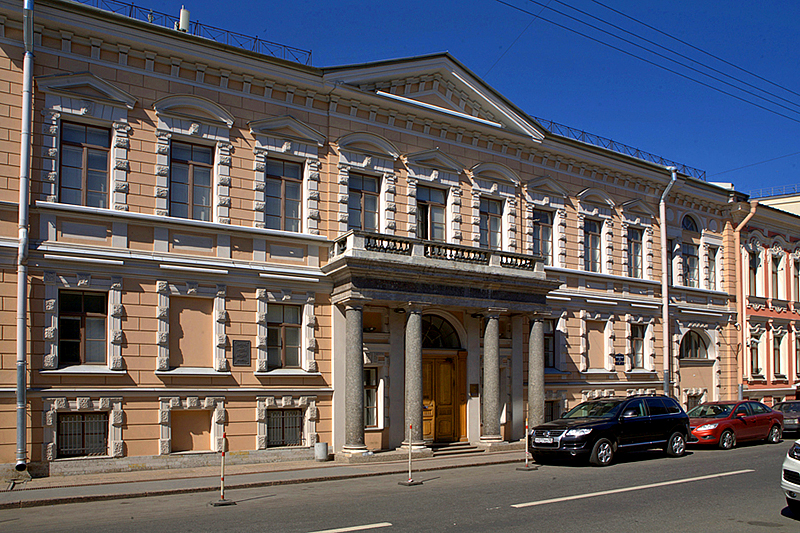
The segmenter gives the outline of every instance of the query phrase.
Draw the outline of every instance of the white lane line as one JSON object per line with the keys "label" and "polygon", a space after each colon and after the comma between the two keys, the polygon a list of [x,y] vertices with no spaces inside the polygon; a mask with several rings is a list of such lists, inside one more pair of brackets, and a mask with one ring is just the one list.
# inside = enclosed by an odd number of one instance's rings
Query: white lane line
{"label": "white lane line", "polygon": [[689,478],[681,479],[631,487],[610,490],[584,494],[550,499],[510,505],[514,508],[521,508],[548,504],[601,496],[654,488],[705,480],[753,472],[756,470],[748,469]]}
{"label": "white lane line", "polygon": [[309,533],[341,533],[357,531],[362,531],[372,529],[382,528],[386,527],[390,527],[393,525],[387,522],[378,523],[365,525],[348,527],[342,528],[330,529],[311,532]]}

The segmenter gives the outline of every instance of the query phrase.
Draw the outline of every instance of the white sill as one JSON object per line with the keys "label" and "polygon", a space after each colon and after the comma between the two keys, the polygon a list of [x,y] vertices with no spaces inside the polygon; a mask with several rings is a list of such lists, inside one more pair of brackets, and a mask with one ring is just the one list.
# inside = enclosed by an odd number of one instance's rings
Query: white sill
{"label": "white sill", "polygon": [[588,369],[580,372],[582,374],[590,374],[601,375],[614,376],[618,375],[616,370],[596,369]]}
{"label": "white sill", "polygon": [[198,367],[179,367],[165,371],[156,369],[155,374],[161,376],[232,376],[231,372],[223,371],[217,371],[212,368]]}
{"label": "white sill", "polygon": [[65,462],[87,460],[109,459],[113,459],[113,457],[109,455],[94,455],[88,456],[63,457],[59,457],[55,458],[52,462]]}
{"label": "white sill", "polygon": [[267,371],[256,371],[253,373],[257,376],[292,376],[313,377],[322,376],[321,372],[310,372],[297,368],[280,368]]}
{"label": "white sill", "polygon": [[655,370],[650,370],[638,368],[639,369],[634,369],[626,370],[625,373],[628,374],[646,374],[648,375],[655,374],[658,372]]}
{"label": "white sill", "polygon": [[75,365],[51,370],[39,370],[39,374],[50,375],[127,375],[127,370],[112,370],[104,365]]}

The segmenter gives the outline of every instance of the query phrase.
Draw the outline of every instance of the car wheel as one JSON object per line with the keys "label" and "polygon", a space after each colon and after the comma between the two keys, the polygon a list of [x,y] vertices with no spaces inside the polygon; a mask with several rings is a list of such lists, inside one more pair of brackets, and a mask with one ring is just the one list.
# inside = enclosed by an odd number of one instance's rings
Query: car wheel
{"label": "car wheel", "polygon": [[786,499],[787,505],[794,516],[796,518],[800,519],[800,501],[791,499],[787,497]]}
{"label": "car wheel", "polygon": [[685,454],[686,446],[686,441],[684,435],[680,432],[674,432],[670,437],[667,443],[666,452],[668,456],[673,457],[679,457]]}
{"label": "car wheel", "polygon": [[781,439],[781,429],[779,425],[775,424],[771,428],[767,437],[767,441],[772,444],[779,443]]}
{"label": "car wheel", "polygon": [[613,461],[614,452],[612,442],[605,438],[601,438],[594,445],[590,458],[590,464],[597,466],[608,466]]}
{"label": "car wheel", "polygon": [[734,433],[730,430],[725,430],[720,437],[719,442],[719,448],[727,450],[732,449],[736,443],[736,439]]}

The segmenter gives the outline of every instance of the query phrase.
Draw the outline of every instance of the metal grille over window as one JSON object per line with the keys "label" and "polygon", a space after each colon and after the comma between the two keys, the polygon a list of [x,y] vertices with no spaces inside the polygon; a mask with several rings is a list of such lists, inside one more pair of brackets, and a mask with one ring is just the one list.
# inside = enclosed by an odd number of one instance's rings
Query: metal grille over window
{"label": "metal grille over window", "polygon": [[110,144],[110,129],[76,124],[63,123],[61,130],[62,134],[60,185],[59,199],[62,203],[101,208],[108,208],[108,164]]}
{"label": "metal grille over window", "polygon": [[108,454],[108,413],[60,413],[58,417],[58,437],[58,457],[100,456]]}
{"label": "metal grille over window", "polygon": [[285,409],[281,410],[270,410],[268,418],[268,426],[267,445],[270,447],[287,446],[301,446],[303,440],[302,429],[303,417],[301,409]]}
{"label": "metal grille over window", "polygon": [[170,216],[206,221],[211,221],[213,148],[208,146],[202,146],[173,142],[171,147],[170,194]]}

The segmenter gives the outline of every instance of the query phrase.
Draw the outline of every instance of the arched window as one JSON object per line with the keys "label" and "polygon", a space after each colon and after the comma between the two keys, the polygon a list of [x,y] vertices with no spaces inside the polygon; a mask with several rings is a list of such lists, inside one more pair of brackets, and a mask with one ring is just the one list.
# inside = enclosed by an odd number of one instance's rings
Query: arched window
{"label": "arched window", "polygon": [[443,318],[435,315],[426,315],[422,317],[422,348],[447,349],[458,349],[462,347],[457,333],[451,324]]}
{"label": "arched window", "polygon": [[699,232],[698,226],[695,220],[691,217],[687,215],[683,218],[682,225],[682,229],[688,231],[695,232]]}
{"label": "arched window", "polygon": [[700,335],[694,331],[690,331],[682,339],[680,347],[680,357],[685,358],[704,359],[708,357],[707,347],[706,343]]}

